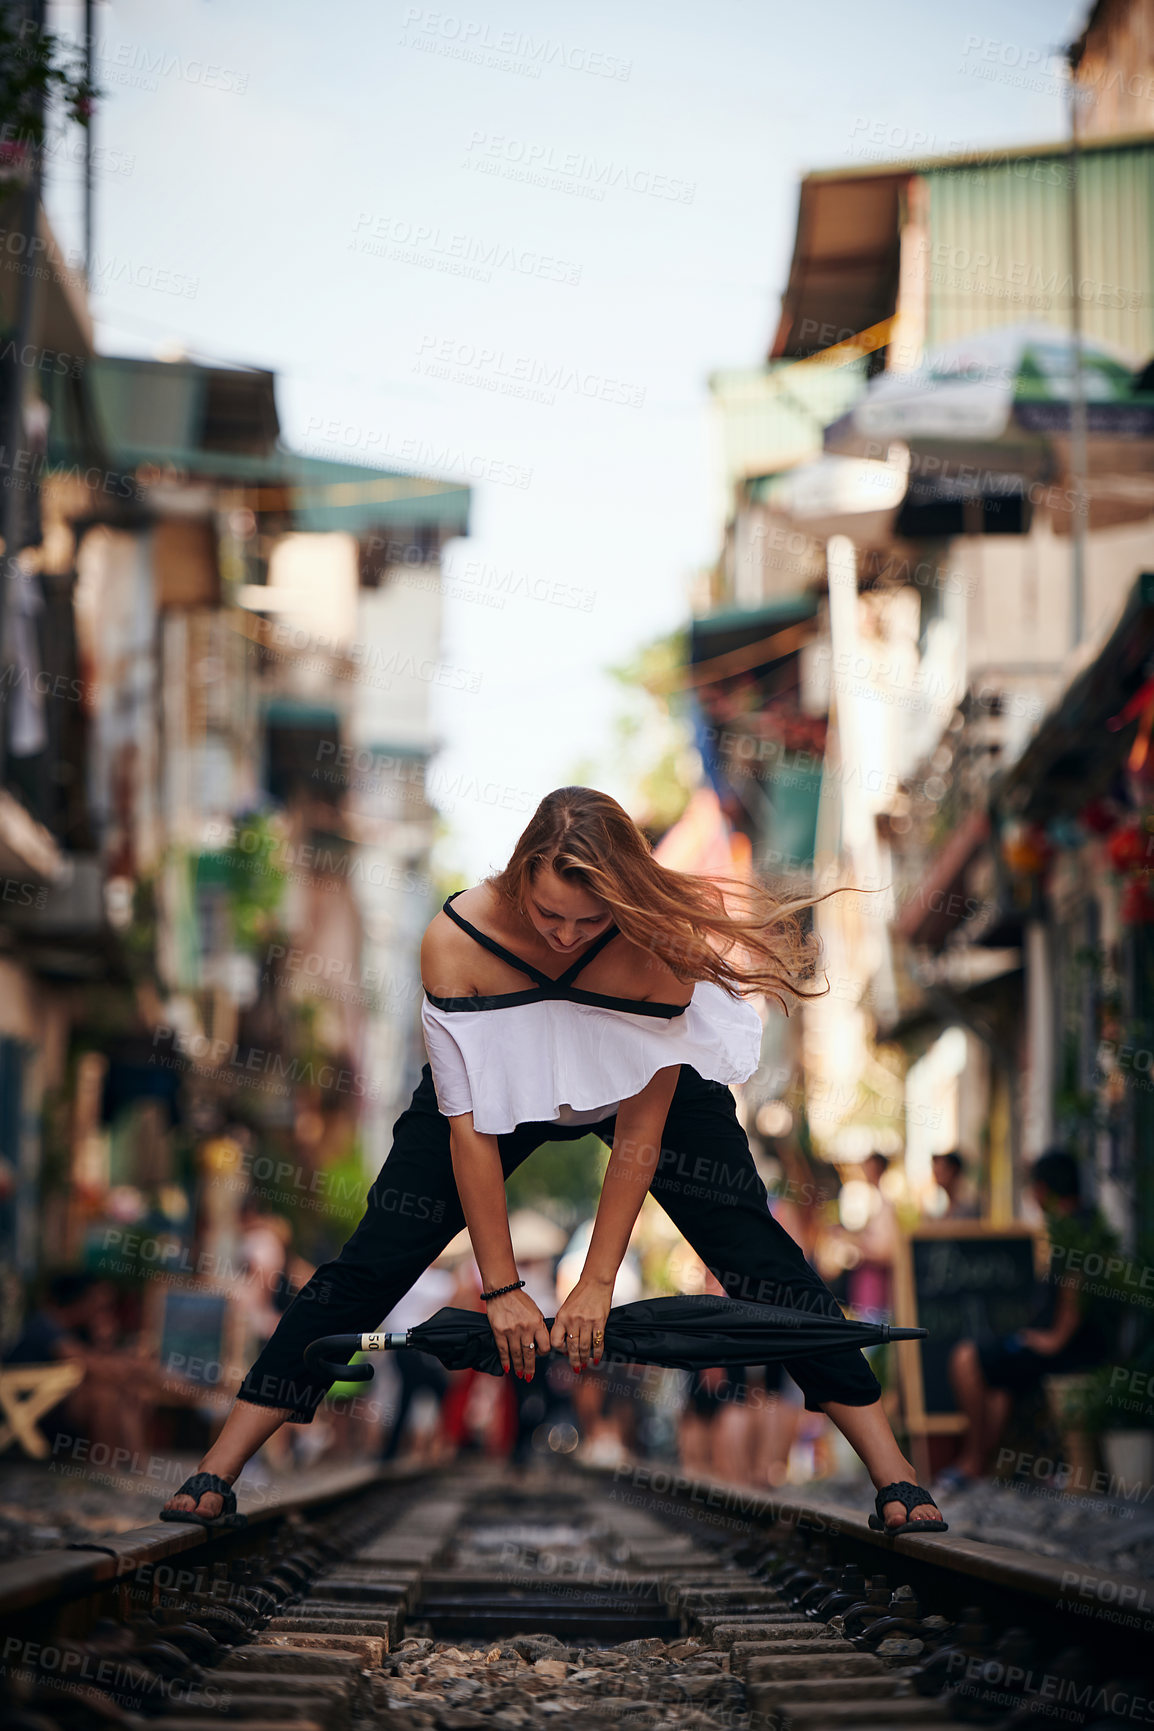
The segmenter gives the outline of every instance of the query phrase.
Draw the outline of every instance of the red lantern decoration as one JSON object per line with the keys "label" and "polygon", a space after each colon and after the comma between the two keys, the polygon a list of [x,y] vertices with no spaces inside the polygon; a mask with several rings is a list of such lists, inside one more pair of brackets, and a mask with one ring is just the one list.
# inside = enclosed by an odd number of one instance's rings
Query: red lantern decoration
{"label": "red lantern decoration", "polygon": [[1127,882],[1122,893],[1119,911],[1122,922],[1129,925],[1154,923],[1154,886],[1148,876],[1132,876]]}
{"label": "red lantern decoration", "polygon": [[1123,875],[1150,870],[1154,865],[1154,836],[1144,819],[1136,817],[1114,832],[1106,843],[1106,850],[1111,864],[1116,871]]}
{"label": "red lantern decoration", "polygon": [[1101,836],[1109,835],[1118,827],[1119,817],[1117,807],[1107,800],[1100,797],[1088,802],[1079,815],[1079,821],[1091,834]]}

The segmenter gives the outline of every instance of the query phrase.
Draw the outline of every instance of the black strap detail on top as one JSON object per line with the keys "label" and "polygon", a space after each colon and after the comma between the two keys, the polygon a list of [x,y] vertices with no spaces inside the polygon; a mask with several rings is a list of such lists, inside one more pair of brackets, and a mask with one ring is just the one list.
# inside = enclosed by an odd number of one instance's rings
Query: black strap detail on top
{"label": "black strap detail on top", "polygon": [[534,987],[517,992],[459,998],[438,998],[425,991],[430,1003],[444,1010],[482,1010],[557,999],[626,1012],[660,1016],[669,1019],[683,1013],[687,1006],[618,998],[581,989],[573,983],[584,968],[618,934],[619,928],[612,923],[562,975],[554,979],[516,955],[471,923],[451,905],[459,891],[445,899],[442,910],[463,930],[483,947],[518,971],[527,974],[537,982]]}
{"label": "black strap detail on top", "polygon": [[450,903],[462,892],[458,891],[443,903],[443,911],[475,940],[488,950],[518,970],[528,974],[537,981],[539,986],[551,991],[569,986],[579,973],[619,932],[614,923],[593,942],[584,954],[560,976],[554,979],[517,956],[469,922]]}

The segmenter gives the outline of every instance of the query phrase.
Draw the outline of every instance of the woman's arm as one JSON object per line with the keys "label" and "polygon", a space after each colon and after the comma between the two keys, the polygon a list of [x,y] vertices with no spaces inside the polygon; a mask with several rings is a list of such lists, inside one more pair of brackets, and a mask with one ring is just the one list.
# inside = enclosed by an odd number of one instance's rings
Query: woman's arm
{"label": "woman's arm", "polygon": [[[450,1118],[450,1143],[453,1173],[485,1291],[516,1283],[518,1276],[510,1236],[502,1166],[496,1136],[475,1131],[471,1112]],[[540,1353],[549,1351],[549,1337],[540,1310],[522,1289],[487,1302],[486,1310],[505,1372],[512,1368],[518,1376],[532,1377],[534,1353],[527,1348],[532,1340]]]}
{"label": "woman's arm", "polygon": [[567,1352],[574,1371],[601,1360],[604,1342],[593,1345],[593,1333],[603,1330],[610,1305],[614,1282],[639,1212],[657,1167],[666,1118],[676,1085],[680,1065],[659,1070],[638,1094],[621,1103],[617,1112],[613,1146],[601,1189],[593,1230],[581,1277],[558,1311],[551,1337],[553,1349]]}
{"label": "woman's arm", "polygon": [[475,1131],[471,1112],[450,1118],[450,1143],[453,1172],[484,1289],[488,1290],[515,1282],[518,1277],[511,1242],[504,1186],[504,1179],[496,1136]]}

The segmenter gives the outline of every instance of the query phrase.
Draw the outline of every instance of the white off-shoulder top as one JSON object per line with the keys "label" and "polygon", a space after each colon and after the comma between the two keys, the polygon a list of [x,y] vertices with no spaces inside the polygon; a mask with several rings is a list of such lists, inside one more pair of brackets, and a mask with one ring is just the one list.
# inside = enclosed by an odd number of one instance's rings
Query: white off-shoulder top
{"label": "white off-shoulder top", "polygon": [[746,1080],[757,1069],[763,1026],[755,1007],[711,982],[698,982],[686,1007],[618,998],[583,990],[575,984],[577,975],[618,932],[612,925],[565,974],[554,980],[512,954],[457,913],[449,897],[443,910],[485,947],[536,981],[530,989],[482,997],[445,999],[426,994],[422,1009],[422,1024],[439,1110],[448,1117],[471,1113],[476,1130],[501,1135],[526,1122],[592,1123],[613,1114],[620,1102],[638,1093],[659,1069],[686,1063],[705,1078],[729,1084]]}

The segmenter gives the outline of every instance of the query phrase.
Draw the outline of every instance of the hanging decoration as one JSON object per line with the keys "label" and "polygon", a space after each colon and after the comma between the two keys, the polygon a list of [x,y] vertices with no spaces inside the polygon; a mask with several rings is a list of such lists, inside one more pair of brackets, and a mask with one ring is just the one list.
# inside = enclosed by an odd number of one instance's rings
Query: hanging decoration
{"label": "hanging decoration", "polygon": [[1116,830],[1124,814],[1124,810],[1115,799],[1108,796],[1097,796],[1089,801],[1078,814],[1078,821],[1091,836],[1106,837]]}
{"label": "hanging decoration", "polygon": [[1119,916],[1125,925],[1154,924],[1154,886],[1148,873],[1131,877],[1125,884],[1119,904]]}
{"label": "hanging decoration", "polygon": [[1139,813],[1117,828],[1106,841],[1106,853],[1114,870],[1124,876],[1135,873],[1149,873],[1154,867],[1154,818]]}
{"label": "hanging decoration", "polygon": [[1117,828],[1106,840],[1105,851],[1111,867],[1124,880],[1119,906],[1119,916],[1126,925],[1154,923],[1154,812],[1136,813]]}
{"label": "hanging decoration", "polygon": [[1136,796],[1136,803],[1142,803],[1154,787],[1154,751],[1150,748],[1154,731],[1154,676],[1150,676],[1129,699],[1118,714],[1108,719],[1106,725],[1110,731],[1117,732],[1137,719],[1138,725],[1127,759],[1126,769]]}
{"label": "hanging decoration", "polygon": [[1021,877],[1032,878],[1040,876],[1052,858],[1054,847],[1044,828],[1037,823],[1011,822],[1003,831],[1001,845],[1002,856],[1011,873]]}

